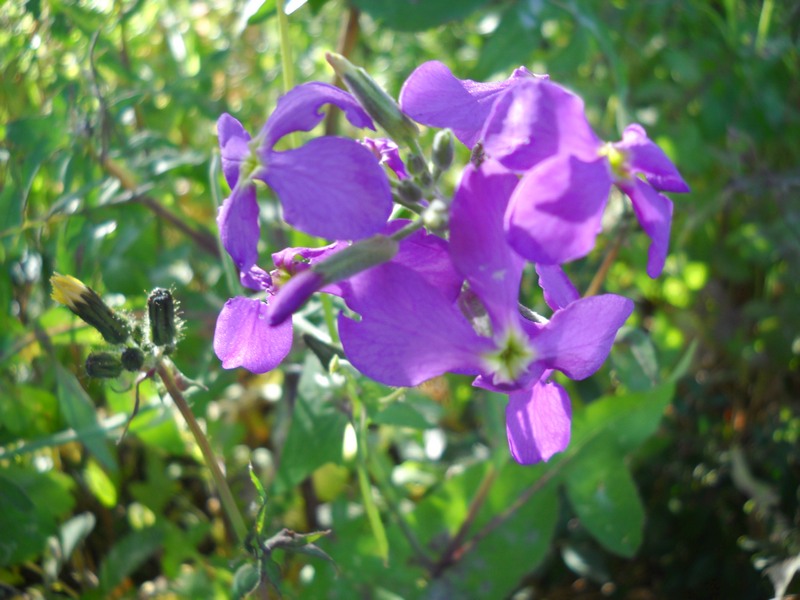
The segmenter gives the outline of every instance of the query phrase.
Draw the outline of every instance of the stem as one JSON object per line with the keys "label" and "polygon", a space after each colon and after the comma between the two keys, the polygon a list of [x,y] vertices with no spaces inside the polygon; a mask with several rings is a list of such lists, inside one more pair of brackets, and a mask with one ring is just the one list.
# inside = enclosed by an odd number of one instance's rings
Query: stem
{"label": "stem", "polygon": [[325,294],[320,294],[319,297],[322,305],[324,318],[332,344],[336,345],[341,344],[336,325],[336,320],[334,316],[333,304],[329,295]]}
{"label": "stem", "polygon": [[398,231],[388,237],[396,241],[399,241],[409,236],[419,229],[423,228],[424,224],[422,220],[418,219],[410,223]]}
{"label": "stem", "polygon": [[[336,53],[341,55],[347,58],[351,55],[359,35],[359,11],[351,7],[343,17],[336,49]],[[338,117],[341,111],[331,104],[326,116],[324,124],[325,135],[335,135],[338,129]],[[341,88],[341,80],[335,73],[331,84]]]}
{"label": "stem", "polygon": [[168,392],[187,424],[202,453],[204,460],[212,475],[224,510],[240,544],[244,544],[248,530],[244,518],[239,510],[216,457],[205,434],[194,416],[183,394],[177,385],[166,359],[160,359],[156,365],[156,371]]}
{"label": "stem", "polygon": [[[288,93],[294,86],[293,64],[289,30],[288,18],[285,12],[284,0],[276,0],[276,7],[278,18],[278,24],[280,43],[281,64],[282,72],[283,94]],[[297,145],[296,133],[292,132],[286,136],[289,147],[296,149]]]}
{"label": "stem", "polygon": [[594,276],[583,296],[584,297],[592,296],[598,293],[612,265],[618,254],[627,231],[627,227],[623,226],[620,230],[618,235],[612,247],[606,254],[600,266]]}
{"label": "stem", "polygon": [[490,463],[489,468],[483,478],[477,492],[470,505],[468,512],[457,533],[451,540],[447,547],[440,558],[431,570],[431,576],[434,578],[438,577],[444,570],[456,561],[463,555],[462,545],[469,531],[485,501],[492,486],[497,477],[498,471],[494,464]]}

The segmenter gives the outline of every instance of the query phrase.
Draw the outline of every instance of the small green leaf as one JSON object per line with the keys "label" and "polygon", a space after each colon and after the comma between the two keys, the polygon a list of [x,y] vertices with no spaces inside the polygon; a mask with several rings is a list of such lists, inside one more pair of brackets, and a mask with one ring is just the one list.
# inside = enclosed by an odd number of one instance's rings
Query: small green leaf
{"label": "small green leaf", "polygon": [[259,569],[251,563],[245,563],[239,567],[235,573],[231,592],[234,599],[240,599],[245,597],[256,589],[260,583],[261,577]]}
{"label": "small green leaf", "polygon": [[117,491],[116,486],[112,480],[95,460],[90,460],[84,472],[84,475],[87,486],[96,498],[105,506],[110,508],[116,506],[117,502]]}

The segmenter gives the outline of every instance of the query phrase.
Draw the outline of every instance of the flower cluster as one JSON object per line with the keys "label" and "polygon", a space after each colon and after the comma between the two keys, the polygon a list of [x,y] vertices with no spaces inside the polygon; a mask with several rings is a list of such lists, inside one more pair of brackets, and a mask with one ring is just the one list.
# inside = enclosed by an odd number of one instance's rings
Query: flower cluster
{"label": "flower cluster", "polygon": [[[628,126],[619,142],[603,142],[594,134],[578,96],[547,78],[519,68],[504,82],[483,83],[457,79],[442,62],[423,63],[405,82],[397,104],[365,73],[335,54],[327,57],[351,93],[320,83],[302,84],[283,96],[256,139],[251,139],[240,123],[225,113],[217,124],[224,172],[232,191],[220,210],[218,221],[222,243],[239,270],[241,283],[261,295],[229,299],[218,318],[213,347],[226,369],[241,366],[258,373],[275,368],[292,348],[292,313],[315,291],[339,296],[350,311],[339,315],[338,326],[344,354],[353,366],[376,381],[393,386],[412,386],[447,372],[474,376],[474,386],[508,394],[506,418],[509,449],[519,464],[534,464],[564,449],[569,442],[571,409],[566,389],[551,379],[555,370],[576,381],[594,374],[606,359],[617,332],[633,311],[632,301],[613,293],[581,298],[560,265],[585,256],[593,249],[612,185],[630,197],[636,217],[651,240],[646,272],[653,278],[661,274],[668,248],[673,203],[661,193],[689,191],[678,170],[638,124]],[[257,266],[259,230],[255,180],[268,184],[281,204],[285,222],[306,233],[336,241],[322,248],[289,248],[273,255],[270,272]],[[296,149],[276,151],[277,140],[293,131],[310,131],[322,120],[322,105],[337,105],[355,128],[373,129],[376,122],[390,138],[355,140],[327,136],[317,138]],[[521,277],[527,263],[533,264],[551,314],[548,319],[519,304]],[[453,160],[453,136],[473,151],[451,199],[442,195],[437,181]],[[429,162],[417,142],[418,124],[443,129],[436,138]],[[389,218],[394,205],[416,218]],[[409,150],[403,162],[398,145]]]}

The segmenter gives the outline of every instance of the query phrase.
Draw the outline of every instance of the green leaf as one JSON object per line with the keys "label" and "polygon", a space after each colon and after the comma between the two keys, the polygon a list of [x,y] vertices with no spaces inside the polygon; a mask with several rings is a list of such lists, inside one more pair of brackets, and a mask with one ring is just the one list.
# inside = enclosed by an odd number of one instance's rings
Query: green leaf
{"label": "green leaf", "polygon": [[[486,42],[481,49],[477,64],[471,77],[477,80],[485,80],[498,73],[503,73],[507,78],[513,68],[527,63],[539,40],[540,16],[544,3],[532,2],[514,2],[504,13],[497,27],[489,36]],[[525,40],[524,44],[519,42]]]}
{"label": "green leaf", "polygon": [[99,501],[105,506],[111,508],[117,505],[117,490],[115,484],[96,461],[90,459],[83,474],[88,488]]}
{"label": "green leaf", "polygon": [[261,577],[259,569],[251,563],[245,563],[238,568],[234,576],[231,593],[234,599],[240,599],[245,597],[256,589],[260,583]]}
{"label": "green leaf", "polygon": [[115,474],[118,469],[116,460],[110,450],[109,443],[105,438],[105,433],[99,426],[94,406],[86,393],[80,385],[74,375],[65,369],[59,363],[55,365],[58,393],[59,405],[66,422],[71,428],[80,433],[79,439],[94,456],[110,471]]}
{"label": "green leaf", "polygon": [[612,360],[619,378],[628,390],[635,391],[640,391],[652,388],[658,381],[658,363],[654,346],[650,336],[640,329],[630,328],[624,328],[620,332],[612,353]]}
{"label": "green leaf", "polygon": [[123,538],[110,550],[102,564],[100,571],[100,582],[101,590],[108,596],[127,577],[139,568],[147,559],[160,550],[164,537],[164,529],[157,525],[129,533]]}
{"label": "green leaf", "polygon": [[402,400],[397,400],[389,404],[371,419],[376,424],[390,425],[398,427],[405,427],[422,430],[436,427],[436,423],[429,420],[426,416],[422,414],[409,402]]}
{"label": "green leaf", "polygon": [[465,18],[482,5],[487,4],[489,0],[462,0],[456,3],[449,0],[426,0],[422,3],[417,0],[352,0],[354,5],[374,19],[382,22],[387,27],[402,31],[421,31],[433,28],[448,22]]}
{"label": "green leaf", "polygon": [[322,372],[316,359],[309,355],[304,363],[303,375],[298,385],[298,393],[287,438],[284,445],[279,468],[276,479],[276,493],[281,493],[300,482],[319,467],[329,462],[341,463],[344,432],[347,422],[347,417],[331,400],[331,390],[314,381],[328,381],[327,376]]}
{"label": "green leaf", "polygon": [[571,469],[567,477],[567,492],[569,499],[583,526],[608,550],[625,557],[633,556],[641,543],[644,523],[644,510],[634,482],[618,450],[600,440],[592,444],[592,451],[583,452],[579,468]]}

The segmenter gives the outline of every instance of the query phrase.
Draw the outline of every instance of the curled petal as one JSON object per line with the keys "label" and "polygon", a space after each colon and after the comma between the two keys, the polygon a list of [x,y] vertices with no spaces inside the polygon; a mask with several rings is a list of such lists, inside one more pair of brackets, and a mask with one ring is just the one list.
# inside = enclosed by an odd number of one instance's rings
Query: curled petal
{"label": "curled petal", "polygon": [[550,308],[554,311],[565,307],[579,298],[580,295],[560,265],[548,265],[536,264],[536,271],[539,276],[539,284],[543,291],[545,301]]}
{"label": "curled petal", "polygon": [[308,269],[315,264],[334,254],[349,244],[346,242],[335,242],[326,246],[317,248],[291,247],[272,254],[272,259],[276,268],[292,275]]}
{"label": "curled petal", "polygon": [[243,367],[254,373],[264,373],[276,367],[289,353],[292,343],[292,325],[290,319],[277,326],[268,325],[267,320],[270,308],[266,303],[255,299],[236,297],[227,301],[218,317],[213,342],[215,352],[222,362],[222,366],[227,369],[238,367]]}
{"label": "curled petal", "polygon": [[571,410],[569,397],[565,390],[557,383],[543,383],[539,381],[531,389],[510,394],[506,410],[506,425],[509,448],[514,460],[523,465],[530,465],[549,460],[555,453],[563,451],[570,442]]}
{"label": "curled petal", "polygon": [[522,173],[555,154],[572,154],[584,160],[591,160],[596,156],[601,143],[592,130],[585,115],[583,102],[580,97],[547,79],[537,78],[520,79],[520,81],[506,90],[495,102],[482,132],[481,137],[485,154],[512,170]]}
{"label": "curled petal", "polygon": [[239,278],[242,286],[256,291],[265,291],[271,293],[273,292],[273,283],[271,275],[259,267],[254,265],[248,271],[240,271]]}
{"label": "curled petal", "polygon": [[[571,303],[565,308],[556,312],[546,325],[539,327],[532,342],[537,361],[546,368],[558,370],[575,380],[583,379],[593,374],[602,365],[609,353],[617,332],[633,311],[633,302],[621,296],[607,294],[583,298]],[[531,328],[524,324],[530,333]]]}
{"label": "curled petal", "polygon": [[385,165],[393,171],[399,180],[409,178],[405,165],[400,156],[399,149],[396,143],[387,138],[379,138],[375,139],[369,138],[365,138],[359,141],[372,152],[376,157],[381,165]]}
{"label": "curled petal", "polygon": [[260,236],[259,215],[259,209],[256,199],[256,189],[252,183],[243,182],[239,185],[235,185],[231,194],[223,203],[219,210],[217,217],[217,223],[222,244],[240,271],[248,271],[256,262],[258,258],[257,244]]}
{"label": "curled petal", "polygon": [[414,120],[422,124],[439,128],[450,128],[458,139],[471,149],[479,139],[480,131],[491,110],[492,104],[499,94],[518,79],[532,76],[527,70],[517,70],[511,78],[501,82],[482,83],[469,80],[461,80],[455,77],[446,65],[437,61],[430,61],[421,65],[411,74],[402,87],[398,101],[403,111]]}
{"label": "curled petal", "polygon": [[326,104],[333,104],[342,110],[349,121],[356,127],[374,130],[373,122],[350,93],[329,84],[320,82],[309,82],[295,87],[279,99],[275,110],[270,116],[262,131],[263,139],[261,148],[271,149],[280,138],[294,131],[310,131],[324,119],[325,115],[319,108]]}
{"label": "curled petal", "polygon": [[491,341],[477,335],[452,301],[437,288],[411,269],[402,265],[390,262],[364,272],[350,280],[348,304],[362,316],[359,322],[339,315],[339,329],[342,342],[348,360],[365,375],[387,385],[400,386],[413,386],[446,372],[477,374],[481,367],[480,355],[491,349]]}
{"label": "curled petal", "polygon": [[239,179],[241,163],[246,160],[250,153],[248,145],[251,137],[239,121],[227,113],[222,113],[217,122],[217,126],[223,173],[230,188],[234,189]]}
{"label": "curled petal", "polygon": [[690,191],[689,187],[683,179],[675,166],[659,146],[648,138],[643,127],[638,124],[631,124],[624,130],[622,141],[613,145],[627,155],[629,166],[634,173],[644,174],[650,184],[658,191],[685,193]]}
{"label": "curled petal", "polygon": [[273,299],[268,321],[272,325],[278,325],[284,322],[306,302],[313,294],[321,289],[324,283],[322,275],[310,270],[304,270],[291,278],[287,283],[283,285]]}
{"label": "curled petal", "polygon": [[606,161],[601,159],[585,162],[573,156],[557,155],[531,169],[522,179],[513,194],[507,210],[505,223],[509,242],[518,253],[532,262],[548,265],[560,264],[583,257],[591,251],[601,227],[602,215],[611,185],[611,175]]}
{"label": "curled petal", "polygon": [[360,239],[378,232],[385,224],[392,210],[392,200],[390,186],[386,175],[371,152],[353,140],[331,137],[315,138],[299,148],[283,152],[271,152],[266,162],[268,166],[259,175],[273,188],[283,207],[285,222],[310,235],[339,240]]}
{"label": "curled petal", "polygon": [[662,272],[668,251],[673,207],[672,202],[654,189],[647,183],[637,178],[628,183],[620,185],[621,189],[630,197],[638,220],[644,230],[651,239],[651,244],[648,251],[647,273],[652,278],[658,277]]}
{"label": "curled petal", "polygon": [[486,160],[479,169],[470,164],[466,168],[453,200],[450,223],[450,251],[454,264],[469,282],[471,288],[485,306],[498,330],[518,319],[518,309],[519,289],[524,262],[511,248],[506,241],[504,229],[504,214],[511,196],[518,182],[517,176],[494,161]]}

